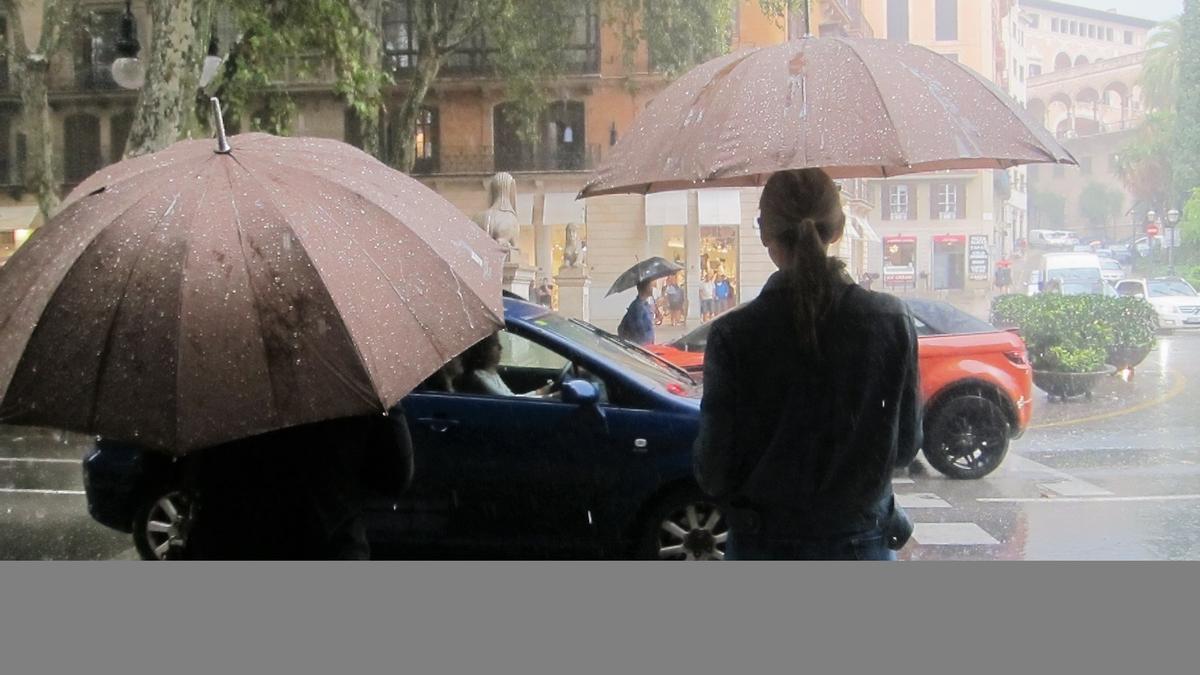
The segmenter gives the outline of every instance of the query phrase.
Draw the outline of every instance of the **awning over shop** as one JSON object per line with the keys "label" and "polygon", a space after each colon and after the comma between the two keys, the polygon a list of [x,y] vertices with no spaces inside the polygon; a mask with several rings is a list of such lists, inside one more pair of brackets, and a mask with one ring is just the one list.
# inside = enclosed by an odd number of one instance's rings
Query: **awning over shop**
{"label": "awning over shop", "polygon": [[534,201],[535,197],[533,194],[518,194],[516,198],[516,210],[519,224],[524,225],[533,225],[533,220]]}
{"label": "awning over shop", "polygon": [[645,220],[647,226],[687,226],[687,191],[668,191],[670,192],[653,193],[645,195]]}
{"label": "awning over shop", "polygon": [[545,193],[543,223],[550,225],[564,225],[572,223],[584,224],[586,216],[585,201],[576,199],[577,193],[571,192],[569,193]]}
{"label": "awning over shop", "polygon": [[37,206],[0,206],[0,231],[13,231],[33,228],[41,223],[40,211]]}
{"label": "awning over shop", "polygon": [[846,235],[848,238],[872,242],[881,242],[880,238],[867,219],[859,216],[847,214],[847,219]]}
{"label": "awning over shop", "polygon": [[742,222],[741,209],[741,191],[737,189],[708,189],[697,191],[698,200],[699,222],[701,226],[711,225],[738,226]]}

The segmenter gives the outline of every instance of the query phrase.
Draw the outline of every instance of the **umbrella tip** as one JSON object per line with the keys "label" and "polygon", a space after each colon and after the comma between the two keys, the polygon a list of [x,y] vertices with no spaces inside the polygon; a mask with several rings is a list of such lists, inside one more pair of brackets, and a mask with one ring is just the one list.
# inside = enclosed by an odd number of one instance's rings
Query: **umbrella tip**
{"label": "umbrella tip", "polygon": [[216,96],[210,98],[213,105],[217,131],[217,147],[215,152],[221,154],[226,154],[230,153],[231,149],[227,139],[219,100]]}

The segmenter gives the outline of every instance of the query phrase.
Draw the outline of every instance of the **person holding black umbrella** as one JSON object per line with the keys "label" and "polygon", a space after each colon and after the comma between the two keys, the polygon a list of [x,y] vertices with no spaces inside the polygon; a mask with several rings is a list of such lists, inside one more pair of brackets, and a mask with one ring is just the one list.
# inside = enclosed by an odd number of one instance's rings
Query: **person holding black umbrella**
{"label": "person holding black umbrella", "polygon": [[767,182],[760,200],[761,240],[778,269],[756,300],[715,320],[707,342],[700,432],[695,447],[695,473],[700,486],[722,504],[730,519],[726,556],[735,559],[892,559],[911,531],[911,523],[894,501],[890,480],[895,466],[911,463],[920,445],[916,332],[912,320],[898,298],[862,289],[848,277],[841,262],[828,256],[827,247],[842,237],[845,221],[837,185],[820,169],[776,171]]}
{"label": "person holding black umbrella", "polygon": [[652,295],[653,280],[649,279],[639,282],[636,287],[638,295],[629,305],[623,318],[618,326],[618,336],[622,338],[641,345],[652,344],[654,340],[654,331],[655,315],[652,306],[653,299]]}

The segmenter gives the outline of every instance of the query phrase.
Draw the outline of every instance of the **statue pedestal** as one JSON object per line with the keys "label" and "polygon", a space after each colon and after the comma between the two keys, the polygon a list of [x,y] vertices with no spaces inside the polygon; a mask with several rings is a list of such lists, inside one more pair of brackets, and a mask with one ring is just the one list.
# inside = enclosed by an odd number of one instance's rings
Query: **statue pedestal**
{"label": "statue pedestal", "polygon": [[558,289],[558,295],[559,313],[570,318],[574,318],[584,321],[589,321],[590,293],[591,280],[587,270],[582,267],[574,268],[562,267],[555,279]]}
{"label": "statue pedestal", "polygon": [[503,289],[517,295],[526,300],[530,300],[531,296],[532,286],[536,277],[536,269],[515,263],[504,263],[503,268]]}

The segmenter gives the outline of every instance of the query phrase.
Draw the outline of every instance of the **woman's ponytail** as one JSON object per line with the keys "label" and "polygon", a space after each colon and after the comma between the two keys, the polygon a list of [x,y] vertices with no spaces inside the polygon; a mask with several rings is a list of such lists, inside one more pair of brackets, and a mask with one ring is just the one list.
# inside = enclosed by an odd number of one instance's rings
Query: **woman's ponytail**
{"label": "woman's ponytail", "polygon": [[797,330],[800,348],[814,358],[820,355],[819,326],[833,306],[836,280],[844,273],[844,266],[838,259],[828,257],[827,247],[841,237],[844,226],[839,187],[819,168],[778,172],[767,181],[760,202],[760,209],[765,216],[760,221],[765,237],[780,242],[790,256],[792,264],[788,272],[793,294],[793,317]]}

